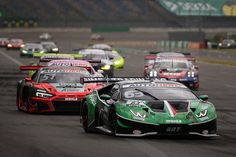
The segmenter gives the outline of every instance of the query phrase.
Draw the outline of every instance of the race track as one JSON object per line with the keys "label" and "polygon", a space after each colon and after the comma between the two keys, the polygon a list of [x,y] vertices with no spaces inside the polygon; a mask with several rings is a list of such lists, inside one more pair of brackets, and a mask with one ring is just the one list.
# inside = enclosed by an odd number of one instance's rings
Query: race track
{"label": "race track", "polygon": [[[19,58],[19,51],[12,50],[8,51],[0,47],[0,142],[0,157],[50,157],[54,156],[59,157],[206,157],[236,157],[236,102],[236,68],[227,66],[209,64],[200,62],[200,89],[197,94],[209,94],[209,100],[215,104],[218,114],[218,132],[220,136],[212,139],[202,139],[197,137],[187,138],[166,137],[144,138],[126,138],[114,137],[106,135],[96,134],[85,134],[79,121],[80,117],[77,115],[43,114],[29,114],[17,111],[16,104],[16,87],[17,81],[26,75],[20,72],[18,67],[22,64],[27,64],[32,58]],[[132,52],[122,53],[126,58],[125,68],[121,70],[116,71],[115,76],[142,76],[143,64],[143,59],[144,53]],[[76,39],[76,35],[72,36],[66,35],[64,36],[60,34],[56,39],[60,48],[64,50],[68,50],[77,43],[84,43],[88,42],[90,34],[83,34]],[[118,33],[113,34],[106,34],[108,39],[122,39],[130,40],[127,35],[123,34],[123,38]],[[36,41],[38,36],[34,34],[17,34],[28,41]],[[140,39],[144,36],[131,34],[136,39]],[[156,39],[153,35],[146,40]],[[11,36],[15,36],[12,34],[5,34]]]}

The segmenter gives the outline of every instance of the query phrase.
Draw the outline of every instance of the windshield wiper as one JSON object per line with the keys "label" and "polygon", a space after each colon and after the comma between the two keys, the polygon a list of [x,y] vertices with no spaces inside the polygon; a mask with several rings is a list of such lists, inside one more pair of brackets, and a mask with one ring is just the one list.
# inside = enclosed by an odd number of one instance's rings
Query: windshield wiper
{"label": "windshield wiper", "polygon": [[155,99],[153,100],[160,100],[154,96],[146,91],[144,91],[140,89],[135,88],[135,90],[139,91],[145,94],[146,95],[150,96],[151,97]]}

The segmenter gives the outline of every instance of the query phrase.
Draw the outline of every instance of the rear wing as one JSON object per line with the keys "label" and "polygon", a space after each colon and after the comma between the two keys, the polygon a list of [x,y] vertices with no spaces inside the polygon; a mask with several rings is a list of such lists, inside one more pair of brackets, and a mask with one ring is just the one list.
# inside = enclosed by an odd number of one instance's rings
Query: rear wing
{"label": "rear wing", "polygon": [[70,56],[75,58],[73,59],[82,59],[83,57],[83,55],[82,54],[68,53],[33,53],[33,57],[35,58],[39,58],[46,55],[50,55],[61,56]]}
{"label": "rear wing", "polygon": [[28,65],[30,66],[20,66],[20,70],[23,71],[37,70],[42,67],[43,67],[45,66],[41,66],[35,65],[36,66],[32,65]]}
{"label": "rear wing", "polygon": [[105,82],[103,83],[108,82],[106,83],[110,82],[114,82],[125,81],[142,81],[147,80],[147,78],[141,77],[114,77],[110,78],[106,77],[83,77],[85,78],[81,78],[80,83],[82,84],[86,83],[90,83]]}
{"label": "rear wing", "polygon": [[149,54],[153,54],[152,55],[160,53],[162,51],[150,51]]}
{"label": "rear wing", "polygon": [[90,63],[101,63],[101,60],[89,60],[83,59],[89,62]]}

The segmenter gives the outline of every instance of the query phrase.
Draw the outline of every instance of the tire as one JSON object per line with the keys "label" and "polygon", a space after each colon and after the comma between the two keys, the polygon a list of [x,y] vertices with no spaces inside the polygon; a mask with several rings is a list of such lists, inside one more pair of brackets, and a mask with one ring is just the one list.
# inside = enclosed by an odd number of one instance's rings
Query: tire
{"label": "tire", "polygon": [[88,107],[86,102],[84,102],[82,108],[82,115],[81,113],[82,119],[82,125],[85,132],[88,133],[90,132],[88,128]]}
{"label": "tire", "polygon": [[111,119],[110,117],[112,131],[112,135],[114,135],[115,137],[117,130],[118,126],[117,123],[116,111],[114,107],[112,107],[110,113],[110,115]]}

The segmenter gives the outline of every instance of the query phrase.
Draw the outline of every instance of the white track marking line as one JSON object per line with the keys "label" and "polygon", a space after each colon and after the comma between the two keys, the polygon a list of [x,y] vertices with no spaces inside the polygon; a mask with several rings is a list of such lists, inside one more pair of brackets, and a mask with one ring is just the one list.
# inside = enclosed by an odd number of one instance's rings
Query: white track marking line
{"label": "white track marking line", "polygon": [[236,88],[236,85],[228,84],[224,84],[225,87],[232,88]]}
{"label": "white track marking line", "polygon": [[20,66],[24,65],[24,64],[10,56],[1,51],[0,50],[0,54],[2,54],[2,55],[16,64]]}

